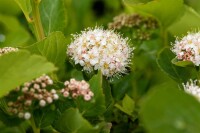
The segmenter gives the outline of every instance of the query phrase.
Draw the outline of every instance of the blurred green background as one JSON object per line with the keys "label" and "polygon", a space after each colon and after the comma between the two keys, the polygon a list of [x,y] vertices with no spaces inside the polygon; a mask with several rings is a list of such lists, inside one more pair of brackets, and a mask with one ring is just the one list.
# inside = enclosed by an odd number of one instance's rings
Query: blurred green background
{"label": "blurred green background", "polygon": [[[63,32],[69,44],[71,41],[71,34],[80,33],[80,31],[88,27],[103,26],[104,28],[108,28],[108,23],[113,21],[114,17],[122,13],[127,13],[129,14],[138,13],[142,16],[147,17],[154,17],[154,19],[158,21],[158,27],[151,31],[152,35],[149,40],[138,40],[134,38],[135,31],[142,28],[141,26],[131,29],[125,29],[117,30],[125,37],[130,37],[130,44],[136,48],[134,51],[134,57],[130,69],[131,73],[111,82],[112,94],[116,103],[121,102],[126,94],[130,96],[134,101],[134,112],[133,116],[130,116],[125,113],[120,111],[120,107],[113,109],[113,113],[106,120],[113,123],[112,133],[126,133],[130,132],[137,133],[141,133],[145,132],[143,126],[140,122],[139,115],[140,102],[144,96],[149,95],[149,90],[158,90],[162,88],[178,88],[178,84],[181,86],[182,82],[186,82],[190,78],[192,78],[193,69],[190,69],[175,67],[171,64],[171,59],[175,57],[170,51],[169,48],[177,36],[180,37],[184,35],[189,31],[199,30],[200,24],[200,0],[185,0],[183,4],[179,4],[183,1],[178,0],[177,5],[171,4],[173,0],[166,0],[166,3],[162,0],[161,4],[144,7],[142,5],[137,5],[137,3],[144,2],[148,2],[153,0],[125,0],[125,5],[122,0],[64,0],[66,13],[65,16],[67,19]],[[36,40],[30,26],[26,21],[24,15],[14,0],[0,0],[0,47],[11,46],[24,48],[23,47],[28,46],[36,42]],[[160,92],[161,95],[150,94],[150,103],[146,104],[142,112],[146,118],[152,119],[148,114],[155,116],[164,110],[167,110],[169,105],[166,101],[172,94],[167,92]],[[68,70],[68,74],[67,78],[74,77],[81,80],[83,77],[82,73],[75,69]],[[155,109],[153,105],[158,103],[159,107],[163,105],[162,111],[156,113],[152,111],[148,112],[148,109]],[[186,106],[181,104],[181,100],[176,102],[172,108],[172,109],[176,110],[175,106],[180,105],[180,112]],[[9,132],[7,127],[2,127],[2,132]],[[176,95],[173,94],[171,102],[176,101]],[[161,50],[167,46],[168,49],[159,54]],[[166,118],[162,119],[158,119],[163,122]],[[164,100],[159,101],[163,96]],[[158,54],[160,58],[157,60]],[[155,95],[156,99],[152,99]],[[158,67],[157,61],[160,65]],[[174,117],[172,114],[170,118]],[[14,133],[12,129],[10,132]],[[187,111],[186,114],[190,114]],[[184,95],[183,97],[188,97]],[[174,119],[169,119],[170,121]]]}

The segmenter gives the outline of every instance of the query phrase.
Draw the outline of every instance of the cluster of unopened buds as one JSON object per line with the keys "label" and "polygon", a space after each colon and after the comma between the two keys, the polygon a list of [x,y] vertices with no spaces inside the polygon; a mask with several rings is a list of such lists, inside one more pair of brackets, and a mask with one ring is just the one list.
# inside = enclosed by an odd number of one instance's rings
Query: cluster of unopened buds
{"label": "cluster of unopened buds", "polygon": [[130,59],[132,55],[132,52],[134,48],[130,48],[128,44],[128,38],[123,38],[112,30],[104,30],[101,28],[97,28],[93,29],[88,29],[84,31],[79,35],[74,35],[74,40],[69,46],[67,50],[67,53],[75,63],[81,65],[86,72],[90,72],[96,70],[101,70],[102,74],[107,77],[120,76],[121,73],[126,73],[127,68],[129,65],[131,60]]}
{"label": "cluster of unopened buds", "polygon": [[154,29],[158,26],[158,22],[154,19],[149,17],[144,17],[140,15],[135,13],[136,14],[121,14],[113,18],[113,22],[110,22],[108,25],[109,28],[116,29],[121,29],[123,27],[137,27],[142,26],[146,28],[150,28]]}
{"label": "cluster of unopened buds", "polygon": [[200,32],[196,32],[198,33],[189,33],[181,39],[177,39],[173,45],[172,51],[176,54],[176,58],[180,61],[189,61],[193,62],[194,65],[199,66],[200,64]]}
{"label": "cluster of unopened buds", "polygon": [[119,30],[123,28],[134,28],[133,32],[134,30],[133,38],[139,40],[149,40],[151,36],[151,30],[156,29],[158,26],[158,22],[154,19],[150,17],[144,17],[138,14],[134,13],[135,14],[121,14],[113,18],[113,22],[111,22],[108,24],[108,28],[110,29],[114,29]]}
{"label": "cluster of unopened buds", "polygon": [[0,56],[7,53],[14,52],[18,51],[18,48],[8,47],[2,47],[4,48],[0,48]]}
{"label": "cluster of unopened buds", "polygon": [[94,95],[92,91],[91,92],[89,84],[85,81],[83,80],[81,81],[77,81],[74,79],[70,79],[70,81],[65,81],[64,85],[66,86],[61,90],[61,92],[64,97],[67,97],[72,96],[70,97],[75,98],[79,96],[83,96],[84,100],[87,101],[91,100],[91,99]]}
{"label": "cluster of unopened buds", "polygon": [[24,83],[24,85],[20,87],[18,87],[15,91],[19,92],[21,94],[17,97],[16,101],[10,101],[8,102],[9,112],[13,114],[18,114],[18,117],[21,118],[28,119],[31,117],[31,113],[29,111],[30,107],[33,103],[34,102],[38,102],[39,106],[43,107],[48,104],[50,104],[55,100],[59,99],[59,97],[56,90],[55,89],[47,90],[46,87],[47,87],[53,84],[53,83],[52,79],[48,76],[47,75],[43,75],[43,76],[29,82]]}
{"label": "cluster of unopened buds", "polygon": [[190,81],[189,81],[185,84],[183,84],[184,90],[185,92],[191,95],[192,95],[200,101],[200,86],[198,85],[200,82],[199,80],[194,80],[194,82],[191,78]]}

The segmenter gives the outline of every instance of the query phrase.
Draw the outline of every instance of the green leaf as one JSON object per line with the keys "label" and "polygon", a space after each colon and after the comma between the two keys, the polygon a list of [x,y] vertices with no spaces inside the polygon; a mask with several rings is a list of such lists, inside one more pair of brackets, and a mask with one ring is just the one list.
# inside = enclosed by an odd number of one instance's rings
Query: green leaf
{"label": "green leaf", "polygon": [[67,15],[64,3],[64,0],[52,0],[54,1],[46,0],[42,0],[40,4],[40,9],[41,19],[45,34],[47,37],[51,32],[56,31],[63,31],[67,24]]}
{"label": "green leaf", "polygon": [[23,12],[26,18],[29,22],[31,21],[30,16],[29,16],[32,10],[31,5],[31,4],[30,0],[15,0],[15,1],[19,6]]}
{"label": "green leaf", "polygon": [[193,97],[183,92],[177,88],[171,88],[166,85],[165,87],[161,87],[157,89],[150,93],[142,103],[140,113],[143,123],[145,127],[149,133],[199,133],[200,129],[199,122],[200,124],[200,105],[198,101]]}
{"label": "green leaf", "polygon": [[112,97],[111,87],[109,82],[107,78],[105,77],[103,77],[102,85],[104,94],[105,94],[106,103],[106,107],[108,107],[114,104],[113,95]]}
{"label": "green leaf", "polygon": [[94,93],[94,96],[91,101],[87,101],[89,102],[82,100],[84,99],[78,99],[78,107],[81,113],[82,111],[84,115],[85,116],[91,116],[89,117],[100,115],[104,113],[106,108],[105,105],[105,97],[103,93],[102,84],[102,76],[101,72],[98,72],[98,74],[92,77],[89,82],[91,91]]}
{"label": "green leaf", "polygon": [[34,110],[33,114],[34,120],[36,124],[37,127],[40,128],[44,128],[52,124],[56,116],[56,112],[54,111],[48,106],[49,107],[45,108]]}
{"label": "green leaf", "polygon": [[14,0],[0,0],[0,13],[4,14],[15,15],[19,15],[21,12],[21,10],[18,5],[14,2],[12,1]]}
{"label": "green leaf", "polygon": [[130,8],[136,11],[143,12],[151,15],[158,19],[161,22],[162,26],[167,27],[173,23],[176,20],[183,15],[184,10],[184,6],[183,0],[155,0],[148,2],[149,0],[145,3],[137,1],[133,0],[124,0],[125,4]]}
{"label": "green leaf", "polygon": [[115,107],[116,107],[122,111],[123,112],[131,116],[132,116],[132,114],[134,110],[135,106],[135,102],[132,100],[134,99],[132,99],[127,95],[125,95],[124,99],[122,101],[122,105],[116,104],[115,103]]}
{"label": "green leaf", "polygon": [[25,82],[29,81],[42,75],[42,74],[49,73],[56,70],[56,68],[52,63],[46,62],[48,61],[44,58],[40,56],[36,55],[31,55],[29,52],[25,51],[17,51],[19,52],[14,52],[0,56],[0,68],[1,66],[0,73],[0,97],[1,97],[8,93],[10,90],[14,89],[18,86]]}
{"label": "green leaf", "polygon": [[190,61],[178,61],[177,58],[173,58],[175,59],[172,59],[172,63],[177,66],[184,67],[190,66],[194,67],[194,64]]}
{"label": "green leaf", "polygon": [[103,92],[105,96],[105,102],[106,100],[105,106],[106,104],[106,110],[105,115],[111,115],[112,111],[113,111],[114,101],[111,90],[111,87],[109,82],[107,78],[106,80],[106,77],[103,77],[102,81],[103,79],[102,84]]}
{"label": "green leaf", "polygon": [[160,68],[173,79],[180,83],[185,82],[189,79],[196,76],[195,71],[196,71],[194,67],[189,67],[191,68],[186,67],[182,67],[176,66],[174,64],[173,65],[171,61],[175,56],[171,51],[169,48],[164,48],[159,54],[157,60],[157,62]]}
{"label": "green leaf", "polygon": [[65,112],[64,111],[58,119],[54,122],[53,127],[60,132],[65,133],[97,133],[98,131],[98,127],[96,127],[94,128],[87,120],[83,118],[81,114],[79,113],[78,109],[70,108],[69,110],[68,108]]}
{"label": "green leaf", "polygon": [[199,13],[200,13],[200,1],[198,0],[184,0],[186,4],[193,8],[195,10]]}
{"label": "green leaf", "polygon": [[41,55],[47,58],[47,60],[55,64],[59,69],[58,74],[61,78],[64,73],[65,66],[66,52],[66,47],[67,47],[66,43],[66,39],[64,35],[60,32],[53,32],[45,39],[32,45],[26,48],[29,50],[33,53]]}
{"label": "green leaf", "polygon": [[191,8],[187,6],[183,7],[185,8],[185,12],[183,17],[181,17],[181,19],[173,24],[173,25],[170,26],[168,30],[174,35],[179,36],[183,37],[182,36],[183,34],[187,34],[189,30],[190,31],[194,31],[200,27],[200,16],[196,11]]}
{"label": "green leaf", "polygon": [[[128,91],[132,89],[133,77],[133,75],[131,73],[122,77],[120,77],[120,79],[114,81],[116,82],[112,83],[112,94],[115,100],[119,100],[118,101],[122,99]],[[135,72],[133,72],[134,74],[135,76]]]}
{"label": "green leaf", "polygon": [[9,127],[16,126],[18,126],[22,121],[20,118],[9,115],[4,112],[5,111],[0,110],[0,122],[1,120],[4,124],[5,125]]}
{"label": "green leaf", "polygon": [[[15,17],[6,15],[0,14],[0,36],[2,36],[0,39],[0,47],[11,46],[20,46],[27,42],[30,38],[30,34],[28,32],[18,21]],[[3,36],[4,39],[2,39]]]}

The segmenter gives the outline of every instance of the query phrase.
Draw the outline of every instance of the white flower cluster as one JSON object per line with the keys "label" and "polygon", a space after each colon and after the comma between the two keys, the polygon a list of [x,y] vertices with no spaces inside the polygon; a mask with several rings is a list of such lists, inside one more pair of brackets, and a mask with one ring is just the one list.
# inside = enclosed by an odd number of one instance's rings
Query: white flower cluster
{"label": "white flower cluster", "polygon": [[112,30],[104,30],[100,28],[96,28],[94,29],[88,29],[77,35],[74,35],[74,40],[69,46],[67,50],[67,54],[74,60],[75,64],[80,64],[83,68],[84,71],[90,72],[94,70],[101,70],[103,75],[107,77],[112,77],[118,75],[122,73],[126,73],[126,67],[128,67],[130,63],[130,59],[132,54],[133,49],[131,49],[128,45],[128,38],[123,39],[119,34],[117,34]]}
{"label": "white flower cluster", "polygon": [[0,56],[7,53],[11,52],[15,52],[18,51],[18,48],[8,47],[3,47],[5,48],[0,48]]}
{"label": "white flower cluster", "polygon": [[192,95],[198,99],[200,102],[200,86],[199,86],[196,84],[200,81],[196,80],[193,81],[191,78],[190,81],[189,81],[185,84],[183,84],[184,90],[185,92]]}
{"label": "white flower cluster", "polygon": [[10,101],[8,102],[9,112],[11,112],[13,114],[17,114],[19,118],[29,119],[31,116],[30,112],[29,111],[30,107],[34,102],[38,102],[39,106],[43,107],[48,104],[52,103],[53,101],[58,99],[59,97],[55,89],[47,90],[46,87],[52,85],[53,83],[52,79],[48,76],[47,75],[43,75],[43,76],[29,82],[23,83],[25,84],[21,87],[18,87],[13,93],[16,95],[15,91],[20,92],[20,95],[18,96],[16,101]]}
{"label": "white flower cluster", "polygon": [[61,92],[65,98],[66,97],[72,96],[72,98],[75,98],[79,96],[83,96],[84,100],[87,101],[91,100],[91,99],[94,95],[92,91],[90,90],[90,86],[87,82],[83,80],[81,81],[77,81],[74,79],[70,79],[70,81],[65,81],[64,86],[65,84],[65,88],[62,89]]}
{"label": "white flower cluster", "polygon": [[200,32],[196,32],[198,33],[187,33],[189,34],[185,36],[180,40],[177,39],[175,42],[174,47],[173,45],[172,51],[176,54],[176,58],[181,61],[189,61],[193,62],[196,66],[199,66],[200,62]]}

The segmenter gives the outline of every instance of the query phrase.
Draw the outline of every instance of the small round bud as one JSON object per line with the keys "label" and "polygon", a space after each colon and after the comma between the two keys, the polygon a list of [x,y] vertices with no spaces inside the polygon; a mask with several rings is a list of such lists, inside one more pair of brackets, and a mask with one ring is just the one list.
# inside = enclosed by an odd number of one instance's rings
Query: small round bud
{"label": "small round bud", "polygon": [[31,115],[29,112],[25,112],[27,113],[24,113],[24,117],[26,120],[30,119]]}
{"label": "small round bud", "polygon": [[30,106],[32,104],[32,100],[26,100],[25,103],[26,106]]}
{"label": "small round bud", "polygon": [[28,82],[24,83],[25,88],[26,87],[28,87],[32,84]]}
{"label": "small round bud", "polygon": [[88,94],[91,96],[94,96],[94,93],[91,91],[90,90]]}
{"label": "small round bud", "polygon": [[15,108],[11,110],[13,111],[12,112],[15,114],[19,113],[17,112],[19,111]]}
{"label": "small round bud", "polygon": [[71,80],[70,78],[70,83],[75,83],[76,81],[73,77]]}
{"label": "small round bud", "polygon": [[69,83],[69,81],[65,81],[64,84],[66,87]]}
{"label": "small round bud", "polygon": [[13,102],[9,101],[11,102],[8,102],[8,106],[13,106]]}
{"label": "small round bud", "polygon": [[39,83],[41,82],[41,79],[39,78],[38,77],[35,81]]}
{"label": "small round bud", "polygon": [[46,97],[48,98],[46,99],[48,103],[52,103],[53,101],[54,100],[50,97]]}
{"label": "small round bud", "polygon": [[63,94],[64,97],[68,97],[69,96],[69,92],[67,91],[66,90]]}
{"label": "small round bud", "polygon": [[36,84],[35,83],[33,87],[36,89],[40,89],[40,85]]}
{"label": "small round bud", "polygon": [[50,86],[51,85],[53,84],[53,81],[49,79],[47,82]]}
{"label": "small round bud", "polygon": [[60,92],[63,93],[65,92],[65,89],[61,89]]}
{"label": "small round bud", "polygon": [[24,113],[20,112],[19,111],[18,116],[19,118],[23,118],[24,117]]}
{"label": "small round bud", "polygon": [[41,83],[42,88],[45,88],[46,86],[46,84],[45,83]]}
{"label": "small round bud", "polygon": [[38,94],[34,94],[34,98],[39,99],[39,98]]}
{"label": "small round bud", "polygon": [[43,95],[39,94],[38,97],[38,99],[42,99],[43,97]]}
{"label": "small round bud", "polygon": [[84,95],[84,99],[85,101],[89,101],[91,98],[91,96],[89,95]]}
{"label": "small round bud", "polygon": [[58,94],[54,94],[53,97],[54,100],[58,100],[59,98]]}
{"label": "small round bud", "polygon": [[23,87],[22,90],[22,92],[27,92],[28,91],[28,87]]}
{"label": "small round bud", "polygon": [[24,98],[24,96],[19,96],[18,95],[17,100],[23,100]]}
{"label": "small round bud", "polygon": [[42,108],[43,107],[46,105],[46,101],[44,100],[40,100],[39,104]]}
{"label": "small round bud", "polygon": [[15,91],[20,91],[20,87],[16,87]]}
{"label": "small round bud", "polygon": [[[35,93],[35,89],[33,87],[32,89],[31,87],[30,92]],[[40,90],[39,88],[38,90]]]}
{"label": "small round bud", "polygon": [[79,95],[77,93],[73,93],[72,96],[74,98],[75,98]]}
{"label": "small round bud", "polygon": [[51,89],[51,93],[54,94],[56,93],[56,90],[55,89]]}

